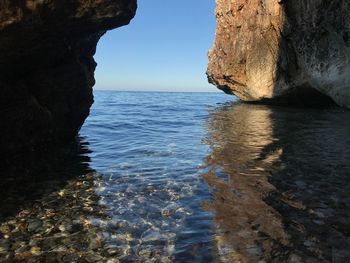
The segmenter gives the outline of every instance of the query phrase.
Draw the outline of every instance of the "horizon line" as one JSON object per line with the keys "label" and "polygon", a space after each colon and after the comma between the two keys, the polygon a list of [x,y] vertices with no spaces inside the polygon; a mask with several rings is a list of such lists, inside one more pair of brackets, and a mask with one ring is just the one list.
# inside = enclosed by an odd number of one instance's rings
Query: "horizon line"
{"label": "horizon line", "polygon": [[114,89],[102,88],[93,88],[93,91],[107,91],[126,92],[150,92],[169,93],[222,93],[226,94],[224,92],[218,89],[216,91],[215,89],[212,91],[199,91],[191,90],[193,91],[177,90],[172,91],[170,90],[132,90]]}

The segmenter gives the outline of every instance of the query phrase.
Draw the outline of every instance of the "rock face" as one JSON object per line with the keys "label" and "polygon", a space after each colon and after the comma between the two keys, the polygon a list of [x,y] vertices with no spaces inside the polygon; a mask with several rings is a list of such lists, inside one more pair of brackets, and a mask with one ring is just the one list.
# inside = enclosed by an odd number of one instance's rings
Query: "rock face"
{"label": "rock face", "polygon": [[350,2],[339,0],[330,1],[322,0],[217,0],[216,14],[217,22],[216,38],[213,49],[209,53],[209,64],[207,73],[209,81],[227,93],[235,95],[245,101],[259,101],[283,103],[322,104],[334,101],[339,105],[350,108]]}
{"label": "rock face", "polygon": [[79,0],[0,0],[0,122],[1,134],[0,138],[1,154],[11,155],[26,150],[32,150],[42,146],[46,146],[48,142],[57,142],[66,141],[74,137],[88,115],[90,106],[93,102],[92,87],[94,83],[94,72],[96,64],[93,58],[98,40],[106,31],[129,23],[135,14],[136,8],[136,0],[97,0],[93,1]]}

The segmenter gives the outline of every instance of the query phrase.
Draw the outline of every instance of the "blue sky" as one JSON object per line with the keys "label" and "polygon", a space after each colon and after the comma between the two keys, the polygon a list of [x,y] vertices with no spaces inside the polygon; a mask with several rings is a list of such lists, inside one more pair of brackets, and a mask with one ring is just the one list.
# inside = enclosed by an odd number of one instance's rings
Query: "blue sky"
{"label": "blue sky", "polygon": [[215,31],[215,19],[214,14],[215,0],[139,0],[137,14],[129,25],[109,32],[99,42],[95,59],[98,64],[96,72],[96,81],[95,89],[138,90],[177,91],[217,91],[215,87],[207,83],[207,79],[205,74],[207,63],[207,53],[213,44]]}

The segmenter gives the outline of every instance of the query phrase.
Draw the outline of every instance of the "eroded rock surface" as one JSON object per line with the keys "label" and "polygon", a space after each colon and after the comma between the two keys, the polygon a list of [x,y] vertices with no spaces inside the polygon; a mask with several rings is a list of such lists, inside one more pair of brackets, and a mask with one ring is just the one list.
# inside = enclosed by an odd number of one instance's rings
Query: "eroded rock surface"
{"label": "eroded rock surface", "polygon": [[216,38],[213,49],[209,53],[208,80],[227,93],[233,94],[245,101],[260,101],[273,102],[319,104],[330,103],[330,98],[340,105],[350,109],[350,2],[338,0],[333,1],[321,0],[310,1],[306,0],[286,0],[282,1],[274,0],[217,0],[216,14],[217,22]]}
{"label": "eroded rock surface", "polygon": [[25,150],[32,150],[40,146],[46,146],[48,142],[56,141],[66,141],[74,137],[88,115],[90,106],[93,102],[92,87],[94,83],[94,72],[96,64],[93,58],[98,40],[106,31],[129,23],[136,11],[136,0],[101,0],[91,1],[79,0],[75,1],[67,0],[0,0],[0,122],[1,134],[0,138],[1,154],[13,155]]}

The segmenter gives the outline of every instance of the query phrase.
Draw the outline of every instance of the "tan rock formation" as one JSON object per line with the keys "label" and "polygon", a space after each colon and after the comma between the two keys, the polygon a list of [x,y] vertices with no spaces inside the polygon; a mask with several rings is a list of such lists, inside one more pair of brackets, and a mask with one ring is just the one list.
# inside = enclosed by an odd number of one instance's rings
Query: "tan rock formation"
{"label": "tan rock formation", "polygon": [[350,9],[350,2],[338,0],[333,1],[321,0],[310,1],[304,0],[285,0],[281,1],[273,0],[217,0],[216,14],[217,22],[217,28],[214,46],[209,53],[208,80],[227,93],[233,94],[245,101],[259,101],[283,103],[318,104],[330,103],[331,99],[342,106],[350,108],[350,21],[349,17]]}

